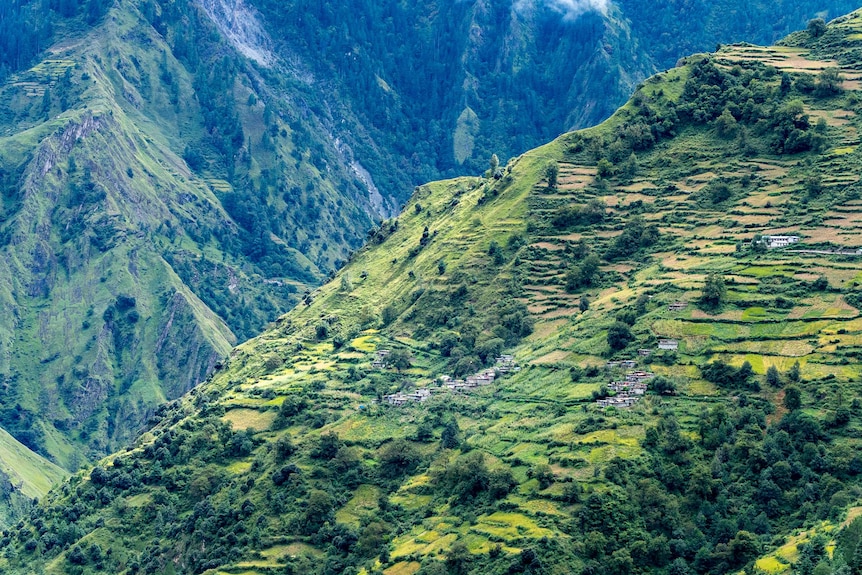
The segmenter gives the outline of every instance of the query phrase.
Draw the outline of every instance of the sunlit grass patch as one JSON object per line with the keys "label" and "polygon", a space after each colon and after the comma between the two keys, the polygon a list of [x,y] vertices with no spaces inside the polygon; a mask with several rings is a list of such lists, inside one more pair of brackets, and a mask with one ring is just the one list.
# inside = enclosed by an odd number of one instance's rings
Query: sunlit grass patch
{"label": "sunlit grass patch", "polygon": [[140,494],[127,498],[126,502],[129,507],[142,507],[149,506],[152,502],[152,495],[148,493]]}
{"label": "sunlit grass patch", "polygon": [[428,495],[422,495],[410,494],[408,495],[395,495],[390,497],[391,502],[406,509],[420,509],[426,506],[432,500],[432,496]]}
{"label": "sunlit grass patch", "polygon": [[266,430],[270,428],[277,415],[275,411],[260,411],[251,409],[240,408],[230,410],[224,415],[222,419],[227,422],[236,430],[242,430],[253,429],[259,431]]}
{"label": "sunlit grass patch", "polygon": [[638,445],[618,445],[609,445],[601,446],[591,450],[587,457],[588,461],[594,465],[606,463],[615,457],[626,458],[631,458],[635,457],[643,451]]}
{"label": "sunlit grass patch", "polygon": [[638,445],[638,440],[634,433],[632,433],[631,428],[625,428],[621,429],[608,429],[596,431],[576,438],[576,443],[583,444],[601,443],[623,445],[633,447]]}
{"label": "sunlit grass patch", "polygon": [[233,474],[238,475],[249,471],[252,465],[252,461],[245,461],[241,460],[232,463],[226,467],[226,470]]}
{"label": "sunlit grass patch", "polygon": [[353,340],[350,344],[355,350],[362,352],[370,353],[375,351],[377,347],[373,341],[373,335],[365,335],[357,338]]}
{"label": "sunlit grass patch", "polygon": [[523,514],[511,512],[496,512],[488,516],[481,517],[473,529],[478,532],[507,540],[517,539],[522,537],[537,538],[554,536],[552,531],[538,526],[534,520]]}
{"label": "sunlit grass patch", "polygon": [[402,557],[416,553],[423,555],[430,555],[439,552],[446,552],[458,538],[458,533],[449,533],[438,537],[430,542],[418,539],[424,535],[428,539],[430,534],[428,530],[421,530],[413,535],[407,535],[395,540],[395,548],[391,555],[393,558]]}
{"label": "sunlit grass patch", "polygon": [[418,572],[421,566],[417,561],[405,562],[401,562],[395,563],[395,564],[383,571],[384,575],[413,575]]}
{"label": "sunlit grass patch", "polygon": [[780,562],[777,557],[772,556],[759,559],[755,564],[756,568],[770,575],[775,575],[790,570],[790,564]]}
{"label": "sunlit grass patch", "polygon": [[358,528],[360,524],[360,520],[362,516],[374,512],[378,507],[378,501],[380,490],[376,487],[369,485],[360,485],[355,492],[352,498],[340,509],[336,513],[336,518],[340,523],[344,523]]}
{"label": "sunlit grass patch", "polygon": [[395,412],[393,407],[393,417],[382,417],[372,418],[360,416],[344,419],[328,429],[336,433],[342,438],[348,441],[382,441],[394,437],[399,437],[411,434],[415,425],[402,420],[408,415],[406,410]]}
{"label": "sunlit grass patch", "polygon": [[767,315],[766,311],[763,307],[755,306],[747,309],[743,312],[742,316],[742,320],[750,320],[762,318]]}
{"label": "sunlit grass patch", "polygon": [[542,499],[534,499],[525,501],[518,505],[526,511],[533,513],[543,513],[549,515],[566,515],[555,504],[550,501]]}

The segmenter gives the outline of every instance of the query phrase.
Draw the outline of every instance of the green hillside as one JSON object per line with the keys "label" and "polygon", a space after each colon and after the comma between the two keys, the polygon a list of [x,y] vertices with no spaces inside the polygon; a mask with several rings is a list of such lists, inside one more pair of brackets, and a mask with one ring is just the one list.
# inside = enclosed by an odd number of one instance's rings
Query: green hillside
{"label": "green hillside", "polygon": [[[238,347],[207,382],[157,411],[159,423],[131,446],[51,492],[23,524],[3,534],[0,568],[4,573],[378,573],[717,574],[761,570],[858,574],[857,531],[842,531],[837,548],[826,543],[860,498],[860,285],[859,88],[858,56],[862,43],[862,11],[817,30],[800,33],[773,47],[736,45],[688,58],[680,66],[647,81],[621,110],[597,128],[571,133],[498,167],[492,160],[486,176],[420,185],[400,217],[383,222],[333,280],[312,293],[264,334]],[[597,405],[631,369],[607,364],[626,359],[652,374],[646,394],[629,409]],[[463,380],[496,368],[494,382],[457,392],[447,390],[441,375]],[[431,399],[392,406],[393,394],[422,397],[427,389]],[[770,248],[771,236],[794,236],[799,242]],[[118,300],[115,313],[130,313]]]}
{"label": "green hillside", "polygon": [[328,140],[316,117],[301,113],[297,102],[286,96],[291,79],[263,73],[219,36],[214,23],[184,4],[152,13],[132,1],[122,1],[93,21],[73,7],[40,61],[7,77],[0,89],[0,297],[5,311],[0,318],[0,425],[28,447],[72,471],[127,444],[146,425],[157,405],[178,397],[204,379],[237,342],[249,338],[299,300],[308,286],[315,286],[361,242],[373,219],[389,212],[388,198],[373,198],[357,177],[348,155]]}
{"label": "green hillside", "polygon": [[[759,1],[736,20],[723,16],[738,9],[738,0],[689,3],[651,11],[633,0],[573,13],[555,4],[520,2],[497,6],[484,2],[363,2],[174,0],[11,0],[0,5],[0,299],[6,311],[0,318],[0,426],[33,450],[72,471],[124,446],[147,424],[157,405],[180,396],[205,378],[235,343],[254,336],[342,265],[364,241],[368,228],[396,211],[417,182],[482,170],[492,149],[504,158],[544,142],[566,129],[605,119],[645,76],[687,51],[757,30],[757,38],[775,38],[824,10],[818,0],[805,0],[781,9]],[[711,21],[703,31],[685,36],[692,44],[667,43],[659,49],[663,26],[677,12]],[[850,0],[833,0],[827,10],[847,9]]]}

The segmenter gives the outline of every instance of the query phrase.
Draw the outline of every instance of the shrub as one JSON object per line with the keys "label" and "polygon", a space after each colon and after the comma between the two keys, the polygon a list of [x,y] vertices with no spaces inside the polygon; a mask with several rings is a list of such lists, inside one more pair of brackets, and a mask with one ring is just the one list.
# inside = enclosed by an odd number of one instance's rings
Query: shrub
{"label": "shrub", "polygon": [[781,384],[781,378],[778,370],[775,365],[771,365],[767,371],[766,376],[766,383],[771,387],[779,387]]}
{"label": "shrub", "polygon": [[599,258],[595,254],[590,254],[580,264],[570,268],[566,274],[565,281],[565,290],[569,293],[575,292],[581,288],[593,285],[596,281],[596,277],[599,272],[600,262]]}
{"label": "shrub", "polygon": [[792,386],[788,386],[785,390],[785,395],[783,401],[784,407],[791,411],[795,411],[801,408],[802,405],[801,392],[798,387]]}
{"label": "shrub", "polygon": [[795,382],[799,382],[800,380],[801,372],[800,365],[798,361],[796,361],[787,373],[787,377],[790,381]]}
{"label": "shrub", "polygon": [[284,363],[282,359],[276,353],[268,354],[264,362],[264,368],[270,372],[275,370],[281,367]]}
{"label": "shrub", "polygon": [[533,467],[528,472],[528,477],[536,479],[538,481],[540,489],[545,489],[555,482],[555,477],[549,465],[545,464],[541,464]]}
{"label": "shrub", "polygon": [[841,86],[843,79],[840,75],[838,68],[831,67],[824,70],[818,75],[815,90],[815,94],[819,97],[823,98],[833,96],[839,94],[842,90]]}
{"label": "shrub", "polygon": [[624,349],[634,338],[629,326],[627,324],[617,320],[609,329],[607,335],[607,342],[611,349],[616,351]]}
{"label": "shrub", "polygon": [[738,369],[720,360],[718,360],[701,367],[701,373],[704,379],[711,382],[720,387],[733,389],[738,388],[744,389],[757,390],[759,386],[756,381],[750,381],[753,371],[750,363],[746,362]]}
{"label": "shrub", "polygon": [[641,216],[634,216],[627,222],[623,231],[615,240],[605,255],[606,259],[613,260],[633,255],[641,249],[653,245],[658,241],[660,234],[657,225],[653,224],[647,224]]}
{"label": "shrub", "polygon": [[727,292],[723,276],[713,272],[707,277],[699,302],[703,308],[714,309],[718,308],[726,297]]}
{"label": "shrub", "polygon": [[547,181],[547,187],[550,189],[556,189],[557,185],[558,177],[559,170],[557,162],[552,162],[547,165],[545,172],[545,176]]}
{"label": "shrub", "polygon": [[410,443],[403,439],[395,439],[384,446],[381,451],[379,457],[381,472],[384,476],[395,478],[411,472],[421,460],[421,456],[417,449]]}
{"label": "shrub", "polygon": [[274,457],[277,462],[285,462],[295,451],[295,447],[288,436],[282,436],[275,442]]}
{"label": "shrub", "polygon": [[605,158],[599,160],[597,164],[597,173],[598,177],[603,179],[613,176],[614,170],[613,164]]}
{"label": "shrub", "polygon": [[652,390],[661,395],[675,395],[677,390],[675,384],[669,379],[663,376],[656,376],[650,383]]}
{"label": "shrub", "polygon": [[336,456],[342,444],[337,434],[332,432],[321,434],[316,444],[310,453],[311,457],[318,459],[331,460]]}
{"label": "shrub", "polygon": [[827,25],[823,18],[816,18],[809,21],[807,25],[807,30],[811,37],[818,38],[822,36],[827,30]]}
{"label": "shrub", "polygon": [[387,305],[382,309],[381,314],[381,319],[384,326],[388,326],[397,319],[398,315],[396,308],[392,305]]}

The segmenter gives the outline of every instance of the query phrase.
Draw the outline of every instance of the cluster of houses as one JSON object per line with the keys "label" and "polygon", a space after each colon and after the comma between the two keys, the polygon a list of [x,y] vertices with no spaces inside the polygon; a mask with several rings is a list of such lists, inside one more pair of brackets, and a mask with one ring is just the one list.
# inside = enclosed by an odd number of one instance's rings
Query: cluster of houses
{"label": "cluster of houses", "polygon": [[596,403],[601,407],[629,408],[636,404],[641,399],[637,396],[625,395],[619,395],[597,400]]}
{"label": "cluster of houses", "polygon": [[[621,360],[617,361],[611,361],[607,362],[606,367],[609,369],[619,368],[630,369],[634,369],[638,363],[634,360]],[[660,350],[677,351],[679,346],[678,340],[670,339],[660,339],[657,348]],[[650,357],[654,350],[645,348],[638,350],[638,356],[643,358]]]}
{"label": "cluster of houses", "polygon": [[490,385],[496,379],[496,373],[493,369],[489,369],[464,379],[454,379],[447,375],[440,376],[439,380],[443,387],[451,391],[463,392],[472,390],[478,387]]}
{"label": "cluster of houses", "polygon": [[384,400],[387,404],[395,406],[402,406],[408,403],[415,402],[423,402],[431,397],[431,391],[426,388],[419,388],[412,392],[408,393],[398,393],[384,396]]}
{"label": "cluster of houses", "polygon": [[[637,362],[634,360],[620,360],[618,361],[611,361],[607,362],[606,367],[609,369],[620,368],[629,369],[633,369],[637,366]],[[650,351],[649,349],[645,351]]]}
{"label": "cluster of houses", "polygon": [[607,407],[628,408],[637,403],[646,392],[648,388],[648,380],[654,377],[654,373],[643,371],[634,371],[627,373],[623,381],[614,381],[608,384],[608,389],[617,395],[597,400],[595,403],[601,407]]}
{"label": "cluster of houses", "polygon": [[[496,358],[494,368],[487,369],[462,379],[455,379],[447,375],[443,375],[438,378],[439,387],[431,388],[419,388],[409,393],[398,393],[384,396],[383,401],[391,406],[402,406],[408,403],[425,402],[432,396],[432,392],[447,392],[468,393],[478,388],[491,385],[499,375],[520,371],[520,367],[515,362],[512,355],[503,355]],[[389,352],[385,350],[381,350],[376,353],[375,362],[383,361]],[[382,356],[378,355],[382,352],[387,352]]]}

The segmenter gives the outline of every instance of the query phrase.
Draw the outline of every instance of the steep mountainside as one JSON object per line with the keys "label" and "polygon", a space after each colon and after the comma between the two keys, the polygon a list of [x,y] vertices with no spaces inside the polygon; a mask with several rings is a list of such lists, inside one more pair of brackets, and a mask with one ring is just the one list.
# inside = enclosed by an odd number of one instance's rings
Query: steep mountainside
{"label": "steep mountainside", "polygon": [[[178,396],[206,377],[233,343],[251,336],[347,258],[373,220],[390,215],[414,182],[442,174],[478,170],[493,149],[508,155],[568,127],[603,118],[634,84],[673,51],[642,53],[637,47],[655,30],[637,16],[645,7],[592,5],[591,10],[523,2],[508,7],[481,2],[437,6],[370,3],[349,5],[211,1],[200,2],[47,0],[42,2],[10,2],[0,8],[0,74],[6,81],[0,107],[2,214],[0,218],[0,294],[7,312],[0,320],[0,424],[28,447],[71,469],[122,446],[145,424],[155,406]],[[734,5],[718,3],[707,10],[711,24],[701,36],[707,41],[722,37],[721,15]],[[798,2],[774,27],[777,32],[815,9]],[[757,5],[740,20],[744,29],[774,8]],[[657,23],[669,20],[666,8],[653,14]]]}
{"label": "steep mountainside", "polygon": [[566,130],[591,126],[605,119],[629,98],[638,83],[654,72],[671,67],[680,56],[714,48],[715,43],[744,40],[769,44],[802,27],[814,16],[834,17],[859,7],[852,0],[775,2],[731,0],[656,3],[637,0],[554,0],[406,2],[395,0],[344,0],[322,3],[312,0],[222,0],[221,6],[256,5],[272,38],[273,50],[283,55],[317,83],[331,88],[323,97],[329,107],[346,116],[348,128],[368,136],[355,144],[379,181],[389,183],[387,174],[395,165],[418,183],[438,177],[483,171],[492,152],[507,158],[552,139]]}
{"label": "steep mountainside", "polygon": [[859,7],[853,2],[799,2],[791,0],[721,0],[714,2],[690,2],[683,0],[674,0],[658,3],[645,0],[618,0],[621,10],[629,17],[633,36],[639,39],[641,48],[652,57],[660,69],[673,66],[680,55],[711,49],[716,42],[738,41],[742,39],[758,43],[771,43],[802,27],[808,20],[817,16],[828,20]]}
{"label": "steep mountainside", "polygon": [[14,524],[30,510],[33,500],[44,496],[61,481],[67,477],[68,473],[35,453],[4,431],[0,430],[0,525],[6,526]]}
{"label": "steep mountainside", "polygon": [[287,309],[360,243],[373,220],[389,213],[391,202],[357,177],[360,169],[345,147],[330,139],[317,117],[303,108],[301,92],[234,51],[203,11],[171,4],[142,13],[134,2],[119,2],[93,27],[69,31],[39,64],[12,75],[0,89],[0,169],[2,184],[0,239],[0,377],[5,391],[0,401],[0,424],[28,446],[71,468],[122,446],[143,426],[155,405],[179,396],[204,379],[232,345],[255,334],[281,310]]}
{"label": "steep mountainside", "polygon": [[[742,44],[688,58],[681,66],[648,80],[627,105],[597,128],[565,135],[479,178],[462,178],[420,186],[400,217],[382,223],[342,271],[264,334],[236,348],[212,379],[159,411],[160,422],[131,447],[72,479],[43,500],[27,521],[2,534],[0,566],[4,573],[454,573],[715,574],[737,572],[858,573],[859,525],[840,534],[837,549],[829,545],[839,521],[859,515],[862,421],[860,402],[860,215],[859,150],[862,11],[820,29],[798,33],[774,48]],[[619,380],[646,380],[646,394],[626,400]]]}
{"label": "steep mountainside", "polygon": [[[644,7],[597,3],[371,2],[346,3],[192,0],[15,0],[0,7],[0,189],[0,295],[6,312],[0,319],[0,425],[32,449],[71,469],[120,447],[142,428],[156,405],[179,396],[204,378],[234,343],[254,335],[346,260],[374,222],[393,214],[415,184],[438,176],[483,171],[493,150],[506,158],[564,130],[606,117],[656,65],[657,59],[639,48],[650,27],[631,33]],[[822,6],[802,1],[774,29],[801,24]],[[698,38],[709,44],[725,37],[718,17]],[[771,20],[771,6],[751,7],[744,22]]]}

